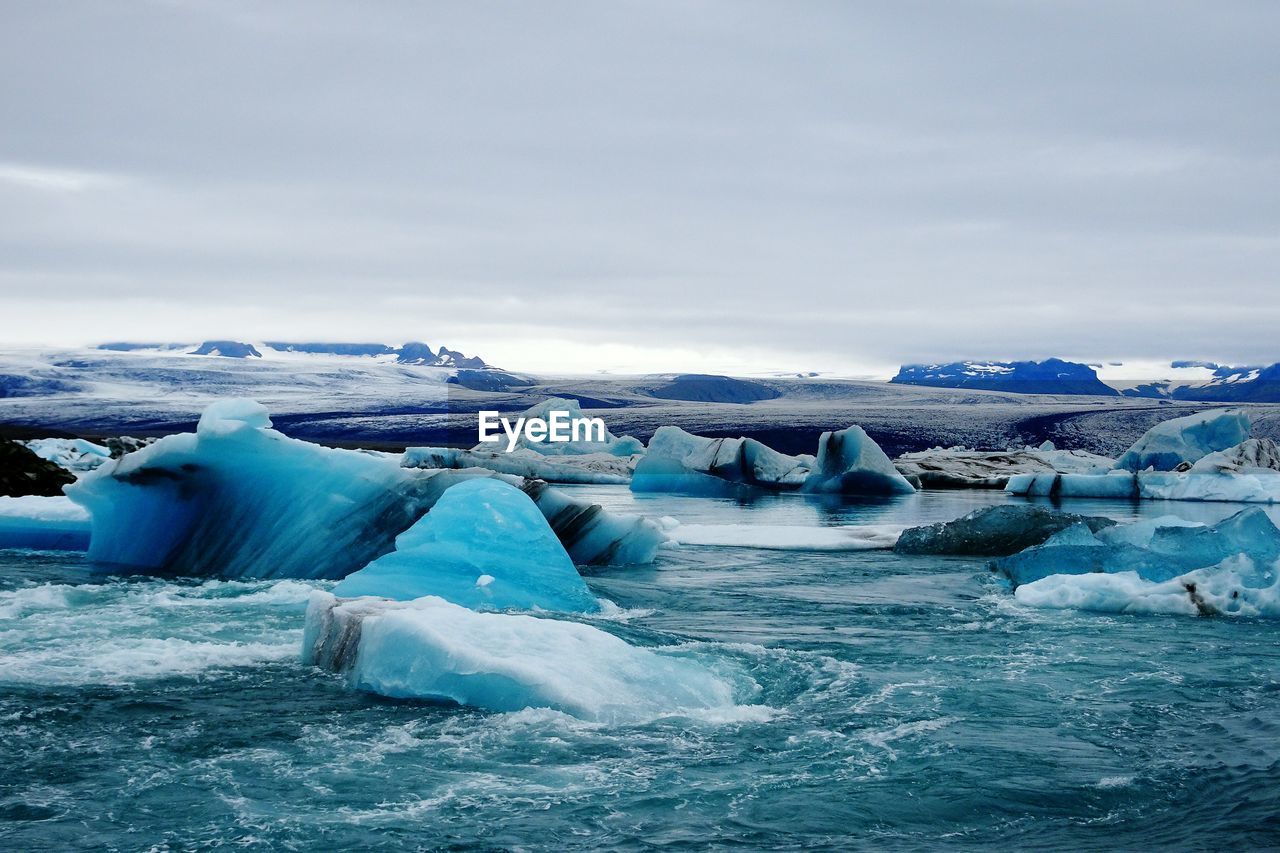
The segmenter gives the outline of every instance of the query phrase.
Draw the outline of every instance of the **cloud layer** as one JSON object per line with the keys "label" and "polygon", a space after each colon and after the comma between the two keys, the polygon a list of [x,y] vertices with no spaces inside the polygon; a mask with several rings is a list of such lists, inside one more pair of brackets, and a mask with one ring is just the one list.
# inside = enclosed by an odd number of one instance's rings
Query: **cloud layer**
{"label": "cloud layer", "polygon": [[521,369],[878,369],[903,361],[980,357],[1178,358],[1273,362],[1280,307],[1280,56],[1280,7],[1268,3],[1170,4],[1049,2],[873,3],[245,3],[201,2],[11,4],[0,33],[0,339],[60,344],[105,339],[263,338],[429,339]]}

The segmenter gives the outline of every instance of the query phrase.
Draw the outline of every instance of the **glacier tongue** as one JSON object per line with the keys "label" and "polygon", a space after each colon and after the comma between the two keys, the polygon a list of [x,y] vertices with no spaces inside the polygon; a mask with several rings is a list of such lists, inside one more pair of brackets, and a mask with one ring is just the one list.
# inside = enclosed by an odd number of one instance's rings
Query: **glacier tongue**
{"label": "glacier tongue", "polygon": [[513,485],[494,479],[475,479],[452,486],[421,519],[396,539],[396,549],[342,580],[332,592],[339,597],[378,596],[405,601],[431,594],[472,609],[535,609],[594,613],[600,608],[551,528],[532,500]]}
{"label": "glacier tongue", "polygon": [[502,712],[547,707],[587,720],[606,723],[637,723],[665,716],[758,717],[758,709],[735,705],[733,683],[694,659],[635,646],[591,625],[518,614],[479,613],[433,596],[402,602],[364,598],[346,601],[317,590],[308,604],[302,654],[303,662],[344,674],[356,688],[394,698],[449,702]]}

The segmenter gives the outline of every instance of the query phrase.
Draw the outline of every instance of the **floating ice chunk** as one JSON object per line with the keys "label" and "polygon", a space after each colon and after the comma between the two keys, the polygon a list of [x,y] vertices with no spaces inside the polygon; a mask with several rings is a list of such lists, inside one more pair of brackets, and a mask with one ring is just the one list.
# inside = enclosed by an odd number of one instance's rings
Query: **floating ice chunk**
{"label": "floating ice chunk", "polygon": [[1079,497],[1137,500],[1161,500],[1272,503],[1280,502],[1280,472],[1266,469],[1250,469],[1250,473],[1161,472],[1145,471],[1136,474],[1121,470],[1114,470],[1105,475],[1069,474],[1030,474],[1011,477],[1006,487],[1007,492],[1017,495],[1058,498]]}
{"label": "floating ice chunk", "polygon": [[802,489],[806,492],[875,495],[912,494],[916,490],[895,468],[885,453],[865,432],[860,426],[854,425],[840,431],[822,433],[819,442],[819,451],[812,471],[803,483]]}
{"label": "floating ice chunk", "polygon": [[1043,544],[996,561],[995,566],[1018,587],[1054,575],[1135,572],[1144,580],[1162,582],[1194,570],[1213,566],[1229,558],[1243,554],[1267,566],[1280,560],[1280,531],[1260,507],[1241,511],[1212,526],[1182,522],[1164,523],[1159,519],[1103,529],[1096,533],[1075,530],[1052,537]]}
{"label": "floating ice chunk", "polygon": [[1249,473],[1260,474],[1272,471],[1280,471],[1280,444],[1271,439],[1249,439],[1233,447],[1205,455],[1193,464],[1191,468],[1192,473],[1237,474]]}
{"label": "floating ice chunk", "polygon": [[1280,618],[1280,576],[1274,564],[1267,568],[1243,555],[1237,555],[1209,568],[1200,569],[1163,581],[1149,580],[1132,571],[1111,574],[1055,575],[1018,587],[1014,594],[1018,601],[1035,607],[1135,614],[1222,615]]}
{"label": "floating ice chunk", "polygon": [[539,483],[477,469],[460,471],[403,469],[392,456],[327,448],[289,438],[269,428],[266,410],[251,401],[229,400],[209,407],[194,434],[172,435],[89,473],[67,489],[69,497],[89,510],[92,517],[91,561],[128,571],[200,576],[342,578],[392,549],[395,536],[413,525],[451,485],[473,478],[498,478],[525,487],[576,563],[600,564],[649,561],[665,538],[653,521],[611,516],[598,506],[576,501]]}
{"label": "floating ice chunk", "polygon": [[900,525],[868,525],[829,527],[747,524],[717,525],[681,524],[677,522],[668,530],[672,540],[680,544],[751,548],[769,550],[820,551],[860,551],[892,548],[904,527]]}
{"label": "floating ice chunk", "polygon": [[526,480],[522,488],[533,499],[577,565],[626,565],[652,562],[658,550],[668,538],[656,522],[643,517],[610,514],[599,505],[576,500],[538,480]]}
{"label": "floating ice chunk", "polygon": [[[531,440],[522,432],[515,447],[546,455],[562,456],[585,454],[605,454],[624,457],[643,452],[645,446],[637,439],[630,436],[617,437],[606,429],[603,441],[585,440],[562,442],[552,442],[548,440]],[[523,413],[522,417],[548,420],[552,412],[566,412],[570,422],[584,418],[578,400],[553,397],[532,407]],[[473,447],[475,451],[492,451],[494,445],[481,443]]]}
{"label": "floating ice chunk", "polygon": [[90,521],[88,512],[64,496],[30,496],[14,497],[0,496],[0,548],[83,551],[88,548],[90,539]]}
{"label": "floating ice chunk", "polygon": [[452,486],[443,494],[429,512],[396,539],[396,549],[342,580],[332,592],[339,597],[377,596],[406,601],[432,594],[472,609],[540,609],[590,613],[600,609],[565,550],[532,500],[516,487],[496,479],[475,479]]}
{"label": "floating ice chunk", "polygon": [[977,451],[960,448],[936,449],[903,454],[894,461],[896,469],[910,480],[913,476],[925,488],[981,488],[1004,489],[1013,476],[1032,474],[1073,473],[1104,473],[1114,465],[1114,460],[1082,451],[1046,449],[1042,444],[1041,448],[1003,451]]}
{"label": "floating ice chunk", "polygon": [[690,434],[674,426],[663,426],[654,433],[644,455],[636,465],[631,487],[636,492],[666,491],[713,495],[734,495],[750,489],[796,490],[810,473],[814,460],[811,456],[790,456],[778,452],[751,438],[708,438]]}
{"label": "floating ice chunk", "polygon": [[111,454],[109,448],[81,439],[46,438],[20,442],[38,456],[76,474],[80,474],[94,469],[110,460]]}
{"label": "floating ice chunk", "polygon": [[1043,543],[1053,535],[1078,524],[1084,524],[1089,531],[1101,530],[1116,523],[1109,519],[1064,513],[1033,505],[1002,505],[978,509],[956,520],[911,528],[903,532],[894,547],[897,553],[919,554],[998,556],[1014,554],[1026,548]]}
{"label": "floating ice chunk", "polygon": [[348,675],[354,687],[393,698],[444,701],[502,712],[547,707],[588,720],[611,723],[643,721],[663,716],[722,714],[745,711],[734,704],[734,685],[694,659],[630,645],[617,637],[590,625],[517,614],[479,613],[432,596],[404,603],[364,598],[346,601],[320,591],[313,593],[307,612],[302,661]]}
{"label": "floating ice chunk", "polygon": [[488,470],[556,483],[589,484],[626,484],[630,482],[635,457],[600,453],[549,457],[543,453],[527,449],[517,449],[509,453],[490,450],[464,450],[453,448],[420,447],[406,449],[400,464],[408,468],[437,469],[483,468]]}
{"label": "floating ice chunk", "polygon": [[1138,472],[1151,468],[1157,471],[1172,471],[1181,465],[1194,463],[1208,454],[1238,445],[1250,437],[1250,424],[1248,416],[1242,411],[1216,409],[1159,423],[1149,430],[1116,461],[1116,469]]}

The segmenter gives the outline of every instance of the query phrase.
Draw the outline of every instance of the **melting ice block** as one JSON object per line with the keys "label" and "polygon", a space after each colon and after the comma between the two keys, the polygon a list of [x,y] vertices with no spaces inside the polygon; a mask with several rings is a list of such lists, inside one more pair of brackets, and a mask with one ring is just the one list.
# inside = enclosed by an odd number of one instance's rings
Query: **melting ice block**
{"label": "melting ice block", "polygon": [[1245,412],[1216,409],[1159,423],[1149,430],[1117,460],[1115,468],[1138,473],[1152,467],[1155,471],[1172,471],[1182,465],[1194,463],[1206,455],[1238,445],[1250,437],[1250,422]]}
{"label": "melting ice block", "polygon": [[469,450],[441,447],[415,447],[406,450],[401,461],[402,466],[410,468],[435,469],[457,469],[478,468],[556,483],[587,484],[626,484],[630,482],[635,457],[596,453],[576,455],[548,456],[530,449],[519,449],[509,452],[486,450]]}
{"label": "melting ice block", "polygon": [[822,433],[819,442],[819,451],[812,471],[804,481],[802,491],[809,492],[874,495],[910,494],[916,490],[897,470],[882,449],[857,424],[840,431]]}
{"label": "melting ice block", "polygon": [[404,469],[391,456],[327,448],[289,438],[271,428],[267,410],[250,400],[225,400],[208,407],[194,433],[169,436],[90,472],[68,488],[68,496],[91,512],[92,521],[91,561],[124,571],[198,576],[342,578],[392,549],[396,535],[410,527],[454,484],[475,478],[496,478],[525,487],[575,562],[597,564],[650,561],[665,537],[652,520],[611,516],[598,506],[577,501],[538,482],[477,469],[462,471]]}
{"label": "melting ice block", "polygon": [[1195,570],[1211,567],[1241,554],[1263,566],[1270,566],[1280,559],[1280,531],[1261,508],[1250,508],[1211,526],[1164,518],[1107,528],[1094,533],[1080,525],[1049,538],[1043,544],[996,561],[995,567],[1019,587],[1054,575],[1111,574],[1132,572],[1145,581],[1164,582]]}
{"label": "melting ice block", "polygon": [[909,479],[913,478],[925,488],[980,488],[1005,489],[1011,477],[1022,474],[1053,473],[1103,473],[1114,465],[1115,460],[1081,451],[1058,450],[1047,440],[1040,447],[1003,451],[980,451],[961,448],[940,448],[903,454],[894,460],[895,468]]}
{"label": "melting ice block", "polygon": [[1013,504],[981,508],[953,521],[936,523],[904,530],[893,549],[898,553],[919,554],[996,556],[1010,555],[1046,541],[1049,537],[1075,525],[1082,524],[1092,533],[1115,524],[1113,520],[1061,512],[1038,506]]}
{"label": "melting ice block", "polygon": [[609,723],[642,721],[662,716],[720,714],[743,711],[735,705],[733,684],[694,659],[634,646],[591,625],[518,614],[479,613],[432,596],[402,603],[368,598],[343,601],[319,590],[312,595],[307,612],[302,661],[347,675],[356,688],[395,698],[451,702],[495,711],[552,708],[584,719]]}
{"label": "melting ice block", "polygon": [[1055,575],[1017,587],[1014,595],[1021,603],[1043,608],[1088,610],[1113,613],[1236,616],[1280,618],[1280,576],[1275,567],[1239,554],[1211,567],[1195,570],[1164,581],[1149,580],[1132,571],[1109,574]]}
{"label": "melting ice block", "polygon": [[812,456],[790,456],[778,452],[751,438],[708,438],[691,434],[674,426],[663,426],[655,432],[644,455],[636,466],[631,486],[633,491],[642,492],[667,491],[714,495],[730,495],[749,489],[792,490],[799,489],[811,471],[814,460]]}
{"label": "melting ice block", "polygon": [[[586,454],[605,454],[624,457],[643,452],[645,446],[637,439],[630,436],[617,437],[606,429],[603,441],[586,440],[563,442],[553,442],[545,440],[534,441],[529,439],[522,433],[515,447],[546,455],[563,456]],[[570,421],[584,418],[579,402],[573,399],[551,398],[532,407],[523,413],[524,418],[549,419],[552,412],[566,412]],[[474,451],[491,451],[498,445],[481,443],[474,447]],[[506,437],[504,433],[501,440],[501,446],[505,447]]]}
{"label": "melting ice block", "polygon": [[396,539],[396,549],[342,580],[333,591],[340,597],[375,596],[404,600],[434,595],[472,609],[535,609],[594,613],[600,606],[534,502],[516,487],[496,479],[475,479],[449,487],[427,514]]}
{"label": "melting ice block", "polygon": [[81,439],[45,438],[20,442],[38,456],[76,474],[80,474],[94,469],[109,461],[111,457],[110,448]]}

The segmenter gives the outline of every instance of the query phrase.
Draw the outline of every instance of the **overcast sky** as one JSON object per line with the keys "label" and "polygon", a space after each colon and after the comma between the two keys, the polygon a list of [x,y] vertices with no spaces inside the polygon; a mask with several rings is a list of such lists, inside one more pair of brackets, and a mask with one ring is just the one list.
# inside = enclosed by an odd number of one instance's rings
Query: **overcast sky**
{"label": "overcast sky", "polygon": [[828,370],[876,373],[899,363],[964,357],[1280,361],[1280,2],[710,2],[450,3],[0,2],[0,341],[14,343],[235,339],[427,340],[524,370]]}

